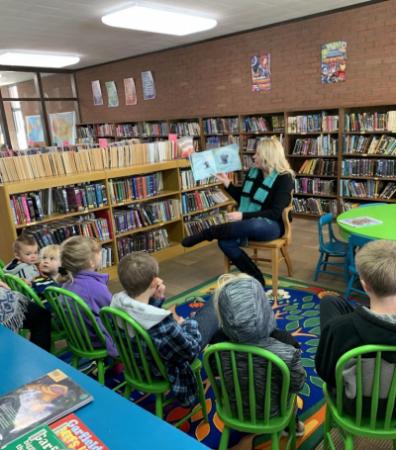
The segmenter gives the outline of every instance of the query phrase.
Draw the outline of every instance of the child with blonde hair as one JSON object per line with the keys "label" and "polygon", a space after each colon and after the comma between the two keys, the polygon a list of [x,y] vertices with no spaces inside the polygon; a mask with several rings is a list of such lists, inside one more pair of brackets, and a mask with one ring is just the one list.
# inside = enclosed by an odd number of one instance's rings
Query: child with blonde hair
{"label": "child with blonde hair", "polygon": [[[61,264],[57,281],[61,283],[64,288],[73,292],[81,297],[91,309],[100,328],[105,336],[106,342],[106,346],[110,356],[117,356],[117,351],[107,331],[101,321],[99,316],[99,312],[102,307],[111,305],[112,295],[107,286],[109,275],[97,272],[101,265],[101,244],[89,237],[79,236],[74,236],[63,242],[61,246]],[[101,346],[101,343],[95,341],[95,336],[92,335],[92,339],[93,345]]]}
{"label": "child with blonde hair", "polygon": [[60,245],[49,245],[40,249],[39,258],[40,262],[38,267],[40,272],[40,276],[36,278],[32,281],[32,287],[37,294],[41,296],[46,288],[50,286],[57,286],[58,284],[55,280],[59,273],[59,268],[61,263],[60,258]]}

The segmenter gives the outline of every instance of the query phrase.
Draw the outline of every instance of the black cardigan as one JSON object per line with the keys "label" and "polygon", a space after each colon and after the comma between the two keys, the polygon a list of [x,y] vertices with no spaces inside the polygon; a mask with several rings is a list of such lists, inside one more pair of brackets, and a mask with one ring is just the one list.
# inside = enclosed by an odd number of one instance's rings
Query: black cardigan
{"label": "black cardigan", "polygon": [[[244,212],[242,218],[243,219],[247,219],[259,217],[266,218],[282,223],[282,211],[290,204],[292,191],[294,187],[294,181],[292,175],[288,172],[283,174],[279,174],[271,188],[268,191],[268,195],[263,204],[260,211],[254,212]],[[230,184],[227,191],[239,204],[243,187],[238,187],[232,184]],[[253,195],[259,187],[262,187],[263,173],[260,169],[259,174],[254,181],[251,195]]]}

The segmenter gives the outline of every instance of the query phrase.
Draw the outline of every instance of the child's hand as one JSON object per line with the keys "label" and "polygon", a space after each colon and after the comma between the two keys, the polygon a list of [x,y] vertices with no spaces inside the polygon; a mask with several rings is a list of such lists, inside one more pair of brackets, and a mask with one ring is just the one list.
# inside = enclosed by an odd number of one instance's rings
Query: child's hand
{"label": "child's hand", "polygon": [[176,305],[172,305],[169,309],[172,313],[172,315],[175,321],[180,325],[184,323],[185,321],[185,319],[177,314],[176,311]]}
{"label": "child's hand", "polygon": [[165,297],[165,293],[166,287],[163,281],[163,280],[158,277],[156,279],[156,285],[155,290],[152,296],[154,298],[159,300],[164,298]]}

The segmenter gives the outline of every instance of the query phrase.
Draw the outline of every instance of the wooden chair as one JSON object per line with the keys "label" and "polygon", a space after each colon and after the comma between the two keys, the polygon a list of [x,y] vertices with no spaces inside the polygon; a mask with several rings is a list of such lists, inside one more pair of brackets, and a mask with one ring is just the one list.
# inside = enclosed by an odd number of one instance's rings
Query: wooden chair
{"label": "wooden chair", "polygon": [[[284,225],[284,233],[282,237],[271,241],[249,241],[247,248],[253,251],[252,259],[256,264],[259,262],[271,262],[272,266],[272,288],[273,298],[277,300],[278,294],[278,289],[279,267],[281,262],[285,260],[288,272],[288,276],[292,276],[292,263],[288,251],[288,247],[291,243],[291,224],[289,218],[289,214],[292,208],[291,204],[283,210],[282,217]],[[259,251],[269,251],[271,252],[271,257],[264,258],[259,255]],[[230,266],[230,260],[225,256],[225,273],[229,272]]]}
{"label": "wooden chair", "polygon": [[[224,426],[218,450],[227,450],[230,433],[232,429],[247,433],[271,435],[271,450],[280,450],[280,434],[286,427],[290,427],[290,435],[282,449],[290,450],[296,448],[296,429],[295,424],[296,394],[289,394],[290,382],[290,371],[287,365],[280,357],[265,349],[249,345],[237,344],[227,342],[211,345],[205,349],[204,354],[203,364],[215,395],[216,411]],[[256,370],[259,365],[263,368],[266,376],[263,393],[256,392],[257,376]],[[279,411],[278,416],[272,416],[274,383],[280,385],[275,388],[280,390],[278,395]],[[240,374],[243,366],[244,375]]]}
{"label": "wooden chair", "polygon": [[[336,381],[336,396],[332,395],[326,384],[322,385],[327,405],[324,432],[324,449],[335,448],[331,433],[331,429],[334,425],[342,431],[341,435],[344,441],[344,449],[350,450],[354,448],[354,437],[358,436],[375,439],[385,439],[393,441],[393,449],[396,449],[396,365],[385,361],[383,357],[387,355],[392,361],[392,356],[396,351],[396,346],[376,345],[365,345],[351,350],[342,355],[338,361],[335,369]],[[347,412],[345,405],[346,398],[345,393],[346,385],[344,377],[345,370],[352,371],[355,379],[353,387],[349,381],[349,386],[355,389],[355,400]]]}

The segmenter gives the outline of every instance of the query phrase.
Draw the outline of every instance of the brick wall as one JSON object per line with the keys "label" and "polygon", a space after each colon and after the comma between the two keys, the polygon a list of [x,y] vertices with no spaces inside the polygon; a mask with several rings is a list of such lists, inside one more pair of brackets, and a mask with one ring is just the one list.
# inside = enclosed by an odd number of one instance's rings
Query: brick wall
{"label": "brick wall", "polygon": [[[191,117],[202,115],[221,115],[337,107],[388,104],[396,104],[396,0],[382,2],[335,13],[206,42],[86,69],[77,72],[76,77],[80,99],[81,117],[82,122],[123,121]],[[347,82],[324,86],[320,81],[320,50],[321,44],[338,40],[347,40]],[[272,53],[272,90],[268,92],[251,92],[249,58],[260,51]],[[107,102],[104,81],[116,80],[121,107],[93,106],[90,80],[101,80],[105,106]],[[153,70],[157,91],[157,100],[143,101],[140,71]],[[123,78],[134,76],[137,88],[138,102],[137,106],[124,106]]]}

